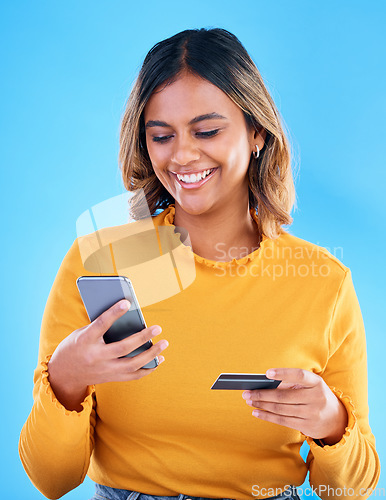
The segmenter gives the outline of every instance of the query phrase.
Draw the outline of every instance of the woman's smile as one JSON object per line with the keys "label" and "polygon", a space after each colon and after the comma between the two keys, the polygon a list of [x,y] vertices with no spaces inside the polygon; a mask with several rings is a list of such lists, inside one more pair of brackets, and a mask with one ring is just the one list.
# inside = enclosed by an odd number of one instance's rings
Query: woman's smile
{"label": "woman's smile", "polygon": [[195,189],[199,188],[208,182],[214,175],[217,171],[219,167],[217,167],[201,171],[197,171],[197,173],[187,174],[180,174],[172,172],[171,173],[175,180],[182,188],[187,189]]}

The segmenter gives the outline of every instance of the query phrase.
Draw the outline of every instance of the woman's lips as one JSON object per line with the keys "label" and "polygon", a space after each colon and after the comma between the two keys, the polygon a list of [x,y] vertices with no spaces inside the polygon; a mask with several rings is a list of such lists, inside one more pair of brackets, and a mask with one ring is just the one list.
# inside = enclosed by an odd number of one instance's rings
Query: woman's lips
{"label": "woman's lips", "polygon": [[212,172],[203,179],[197,182],[193,183],[186,183],[182,181],[181,181],[177,178],[177,174],[170,172],[174,177],[177,183],[182,187],[186,189],[195,189],[200,187],[212,178],[215,174],[219,167],[217,167],[212,169]]}

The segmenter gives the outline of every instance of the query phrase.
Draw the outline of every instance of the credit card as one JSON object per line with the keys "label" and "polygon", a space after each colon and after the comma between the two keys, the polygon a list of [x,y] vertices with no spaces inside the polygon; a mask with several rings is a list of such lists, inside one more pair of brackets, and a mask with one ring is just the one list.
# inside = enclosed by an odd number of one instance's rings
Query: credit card
{"label": "credit card", "polygon": [[264,374],[238,373],[221,373],[212,386],[211,389],[222,390],[244,390],[267,389],[272,389],[277,388],[281,381],[282,380],[275,380],[267,378]]}

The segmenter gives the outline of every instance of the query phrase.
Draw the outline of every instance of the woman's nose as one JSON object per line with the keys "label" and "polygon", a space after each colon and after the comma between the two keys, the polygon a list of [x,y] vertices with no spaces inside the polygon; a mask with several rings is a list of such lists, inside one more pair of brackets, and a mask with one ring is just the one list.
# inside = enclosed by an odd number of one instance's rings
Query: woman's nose
{"label": "woman's nose", "polygon": [[186,136],[180,136],[175,139],[173,147],[172,157],[172,161],[180,165],[185,165],[191,162],[199,159],[200,155],[196,145],[193,138]]}

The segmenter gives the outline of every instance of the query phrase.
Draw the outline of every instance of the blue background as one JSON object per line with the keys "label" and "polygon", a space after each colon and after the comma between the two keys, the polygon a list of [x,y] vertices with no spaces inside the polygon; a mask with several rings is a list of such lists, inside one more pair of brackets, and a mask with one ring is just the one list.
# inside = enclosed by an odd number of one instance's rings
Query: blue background
{"label": "blue background", "polygon": [[[385,327],[384,215],[385,209],[385,37],[386,3],[382,1],[259,1],[196,1],[186,5],[180,1],[157,2],[101,1],[24,1],[0,2],[1,93],[0,134],[1,140],[2,288],[2,372],[1,452],[2,497],[33,500],[44,498],[30,483],[19,460],[17,446],[20,431],[32,407],[32,378],[37,359],[40,323],[47,296],[62,259],[76,236],[75,223],[81,213],[92,206],[124,191],[117,162],[120,120],[131,85],[148,50],[157,42],[187,28],[223,27],[236,34],[254,59],[291,133],[291,139],[301,168],[296,181],[298,208],[293,213],[292,234],[327,248],[351,269],[367,332],[370,421],[382,463],[386,453],[384,385]],[[92,482],[87,478],[85,483],[64,498],[83,500],[92,496]],[[306,457],[308,446],[302,446],[302,457]],[[386,487],[382,476],[378,486]]]}

